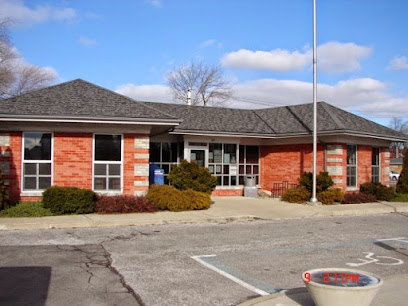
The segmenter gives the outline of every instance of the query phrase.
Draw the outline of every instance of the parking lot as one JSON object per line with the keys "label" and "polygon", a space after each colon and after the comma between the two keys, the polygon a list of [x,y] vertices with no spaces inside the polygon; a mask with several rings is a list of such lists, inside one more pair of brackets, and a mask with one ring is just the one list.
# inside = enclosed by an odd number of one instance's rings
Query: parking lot
{"label": "parking lot", "polygon": [[0,239],[2,267],[50,267],[42,270],[43,280],[49,274],[49,285],[47,294],[43,299],[49,303],[61,296],[58,305],[72,305],[81,294],[86,298],[94,298],[94,305],[142,305],[235,305],[260,295],[303,286],[301,276],[305,270],[320,267],[334,267],[357,268],[384,276],[408,273],[408,214],[385,214],[383,215],[332,217],[286,220],[240,222],[217,224],[197,224],[70,229],[59,229],[1,232]]}

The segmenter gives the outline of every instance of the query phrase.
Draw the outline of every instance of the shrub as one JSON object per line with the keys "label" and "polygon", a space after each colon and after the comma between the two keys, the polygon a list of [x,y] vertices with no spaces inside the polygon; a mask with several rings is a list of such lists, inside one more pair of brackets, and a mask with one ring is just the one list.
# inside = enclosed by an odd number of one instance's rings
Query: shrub
{"label": "shrub", "polygon": [[395,202],[408,202],[408,194],[400,194],[396,193],[394,196],[394,198],[390,201]]}
{"label": "shrub", "polygon": [[302,187],[290,188],[286,190],[285,190],[282,196],[281,200],[284,201],[292,203],[297,203],[301,204],[309,200],[311,196],[311,194],[305,187],[301,186]]}
{"label": "shrub", "polygon": [[[332,179],[329,175],[328,172],[321,172],[317,175],[316,180],[316,193],[328,190],[334,183]],[[304,187],[311,193],[312,193],[313,183],[313,173],[309,172],[304,172],[299,178],[298,180],[300,185]]]}
{"label": "shrub", "polygon": [[159,210],[180,211],[191,210],[206,209],[210,207],[211,201],[209,194],[198,192],[190,189],[185,191],[182,191],[170,186],[164,185],[152,185],[149,189],[147,195],[148,200]]}
{"label": "shrub", "polygon": [[94,203],[96,196],[94,192],[90,190],[86,189],[82,189],[75,187],[65,187],[53,186],[46,189],[43,193],[43,200],[44,208],[50,209],[52,213],[57,214],[75,214],[92,213],[94,210]]}
{"label": "shrub", "polygon": [[335,188],[331,189],[328,189],[328,190],[317,193],[316,197],[320,203],[328,205],[336,203],[334,202],[341,203],[344,199],[344,195],[341,189],[339,188]]}
{"label": "shrub", "polygon": [[180,164],[173,167],[168,176],[169,181],[171,185],[180,190],[192,189],[196,191],[203,192],[210,194],[215,189],[217,182],[217,178],[214,176],[212,176],[207,168],[201,167],[194,161],[188,163],[186,160],[182,160]]}
{"label": "shrub", "polygon": [[7,209],[0,212],[0,217],[34,217],[53,216],[52,212],[48,209],[44,208],[42,202],[21,202],[15,206]]}
{"label": "shrub", "polygon": [[358,192],[354,192],[350,193],[346,193],[344,196],[343,204],[352,204],[369,203],[376,202],[377,200],[375,196],[371,194],[364,193]]}
{"label": "shrub", "polygon": [[108,196],[102,195],[103,196],[98,196],[95,205],[95,211],[101,214],[120,213],[128,213],[149,212],[153,212],[157,211],[155,207],[151,204],[145,196],[141,196],[121,195]]}
{"label": "shrub", "polygon": [[406,150],[404,156],[403,163],[403,167],[398,180],[396,188],[396,192],[402,194],[408,194],[408,150]]}
{"label": "shrub", "polygon": [[210,195],[206,193],[200,192],[191,189],[187,189],[189,190],[183,191],[184,194],[188,199],[190,203],[190,209],[193,210],[198,210],[207,209],[209,208],[211,204],[211,200]]}
{"label": "shrub", "polygon": [[379,183],[375,183],[369,182],[360,185],[360,192],[373,195],[379,200],[384,201],[390,201],[394,196],[394,189],[391,187],[386,187],[386,186]]}

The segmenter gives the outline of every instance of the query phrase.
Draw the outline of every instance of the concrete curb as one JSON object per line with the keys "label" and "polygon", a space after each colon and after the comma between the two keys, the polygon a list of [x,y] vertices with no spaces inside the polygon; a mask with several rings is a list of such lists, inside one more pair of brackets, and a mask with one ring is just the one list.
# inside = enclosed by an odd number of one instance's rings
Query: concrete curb
{"label": "concrete curb", "polygon": [[275,199],[265,199],[237,197],[225,198],[214,198],[215,204],[205,211],[169,212],[143,213],[103,215],[95,214],[79,215],[57,216],[34,218],[0,218],[0,230],[17,230],[61,228],[101,227],[114,226],[126,226],[149,225],[205,223],[225,223],[237,221],[270,220],[300,219],[322,217],[382,214],[408,212],[408,203],[390,202],[383,202],[359,204],[315,206],[310,206],[299,204],[291,204]]}

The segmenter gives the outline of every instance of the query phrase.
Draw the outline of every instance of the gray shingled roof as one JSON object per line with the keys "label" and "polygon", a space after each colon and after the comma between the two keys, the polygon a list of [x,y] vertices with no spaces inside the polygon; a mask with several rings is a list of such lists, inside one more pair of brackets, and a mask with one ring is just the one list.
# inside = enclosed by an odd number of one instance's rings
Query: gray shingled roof
{"label": "gray shingled roof", "polygon": [[[79,79],[31,92],[15,97],[0,101],[0,118],[27,119],[55,119],[116,121],[137,122],[151,122],[164,123],[175,126],[173,132],[182,134],[186,133],[253,136],[266,137],[278,137],[310,135],[313,127],[313,104],[308,104],[253,110],[195,106],[164,103],[140,102]],[[340,109],[324,102],[319,102],[317,107],[318,113],[318,134],[342,134],[347,133],[377,137],[381,137],[391,140],[408,140],[407,136],[388,128]]]}
{"label": "gray shingled roof", "polygon": [[[307,135],[312,134],[313,124],[313,104],[308,104],[253,110],[234,109],[214,107],[191,106],[176,104],[144,102],[145,105],[149,105],[169,114],[183,119],[182,123],[174,129],[175,133],[231,134],[236,135],[252,135],[272,137],[277,137]],[[325,102],[319,102],[317,106],[318,118],[318,132],[320,135],[327,134],[336,134],[347,133],[395,139],[408,140],[408,137],[396,131],[340,109]]]}
{"label": "gray shingled roof", "polygon": [[129,98],[80,79],[34,91],[18,96],[0,101],[0,117],[7,118],[31,118],[50,119],[95,120],[136,121],[180,122],[180,120],[142,103],[137,102]]}

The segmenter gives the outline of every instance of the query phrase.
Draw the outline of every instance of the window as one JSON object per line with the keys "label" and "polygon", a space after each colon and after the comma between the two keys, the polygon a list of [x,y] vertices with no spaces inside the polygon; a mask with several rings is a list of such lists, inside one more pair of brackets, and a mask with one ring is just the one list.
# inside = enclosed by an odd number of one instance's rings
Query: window
{"label": "window", "polygon": [[168,184],[168,179],[167,177],[170,171],[172,166],[178,164],[183,157],[184,153],[184,142],[177,143],[159,142],[151,142],[150,145],[149,163],[154,164],[158,166],[164,170],[164,180],[165,184]]}
{"label": "window", "polygon": [[232,144],[210,143],[209,148],[208,165],[210,173],[217,176],[217,186],[237,186],[237,144]]}
{"label": "window", "polygon": [[24,150],[23,155],[23,191],[41,191],[51,186],[52,182],[52,137],[51,133],[28,132],[23,134]]}
{"label": "window", "polygon": [[94,175],[93,179],[95,191],[121,191],[122,187],[122,174],[122,135],[94,135]]}
{"label": "window", "polygon": [[239,148],[239,184],[244,185],[246,175],[247,176],[251,176],[255,177],[256,184],[259,184],[259,146],[246,146],[240,145]]}
{"label": "window", "polygon": [[347,145],[347,187],[356,187],[357,185],[357,146],[355,145]]}
{"label": "window", "polygon": [[372,150],[372,182],[377,183],[381,182],[380,181],[380,148],[376,147],[373,147]]}

